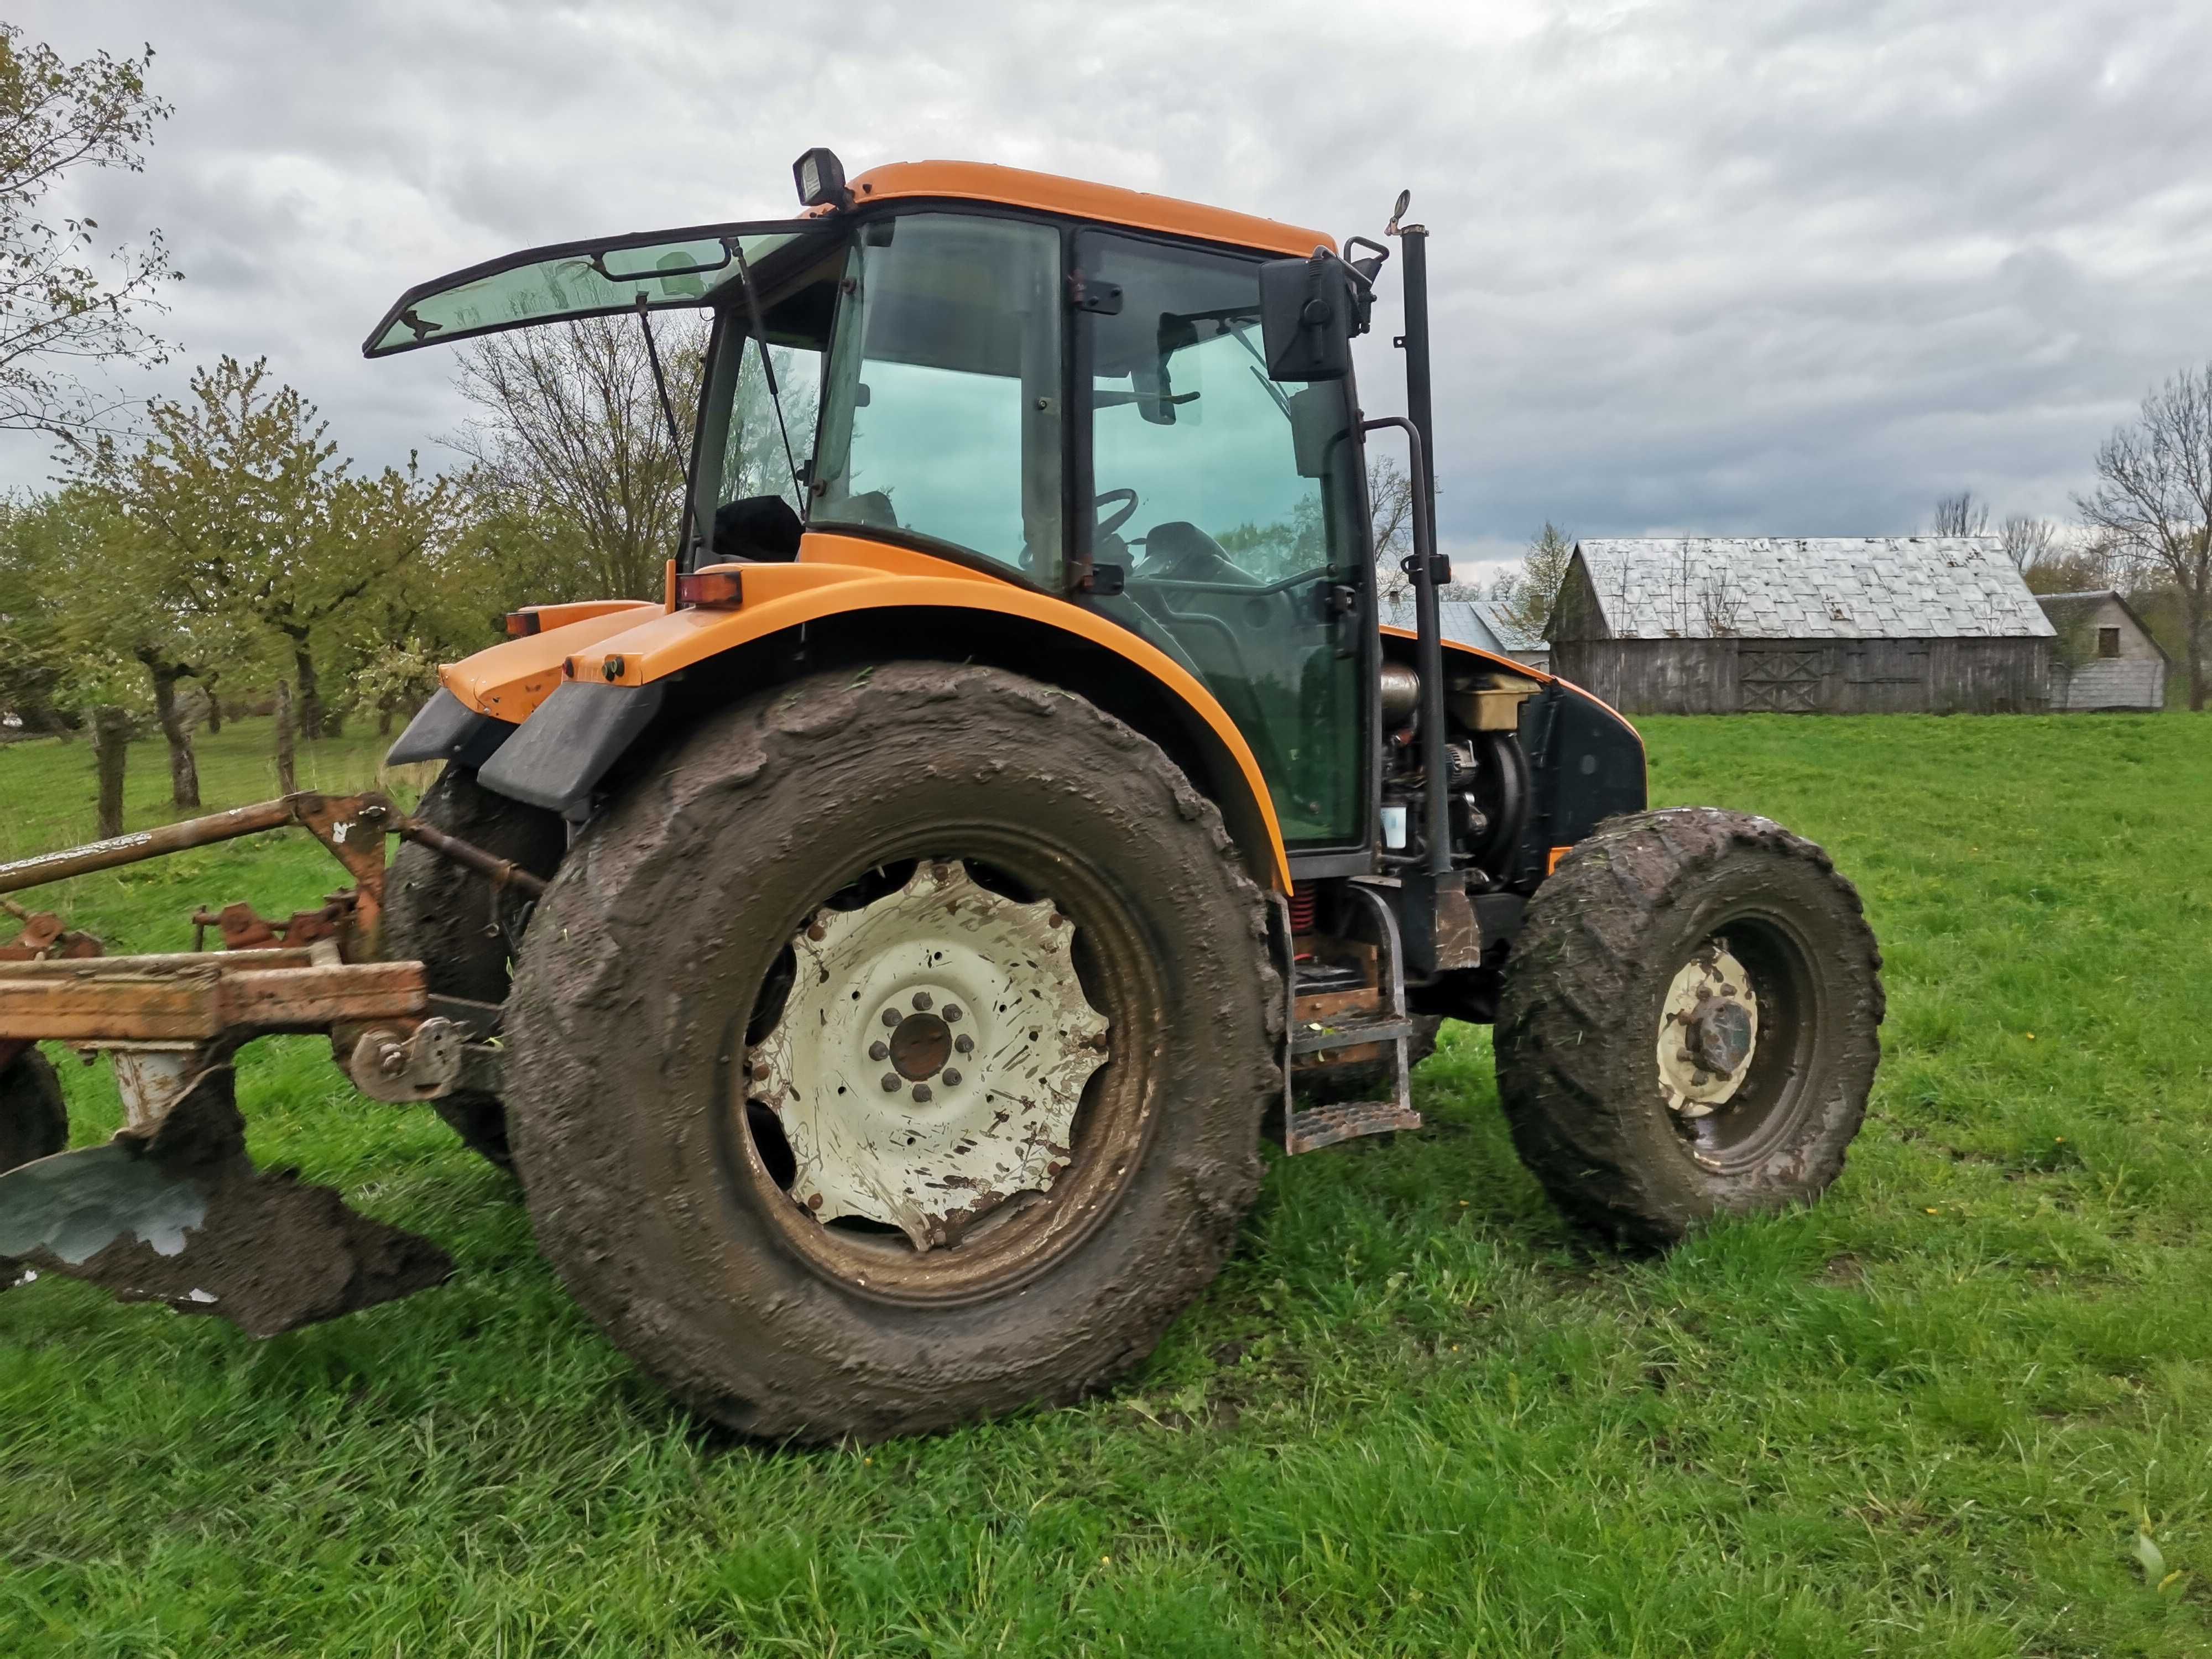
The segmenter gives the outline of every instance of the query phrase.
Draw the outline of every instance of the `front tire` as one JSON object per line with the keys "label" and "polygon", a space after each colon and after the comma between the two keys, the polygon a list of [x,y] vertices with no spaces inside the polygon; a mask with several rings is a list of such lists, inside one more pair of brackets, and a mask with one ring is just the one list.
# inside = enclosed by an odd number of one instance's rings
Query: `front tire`
{"label": "front tire", "polygon": [[[1259,1185],[1258,1124],[1276,1088],[1280,1017],[1261,894],[1243,871],[1218,815],[1152,743],[1083,700],[994,668],[902,662],[813,678],[764,694],[687,733],[581,838],[544,899],[520,961],[508,1022],[515,1152],[540,1244],[581,1305],[637,1364],[699,1413],[752,1436],[812,1440],[906,1434],[1079,1395],[1134,1366],[1218,1269]],[[948,1059],[944,1044],[994,1019],[1079,1079],[1068,1129],[1024,1174],[992,1177],[989,1115],[913,1169],[902,1161],[896,1108],[926,1139],[964,1092],[945,1065],[983,1066],[992,1041]],[[1036,982],[994,937],[1016,913],[1071,930],[1081,997],[1059,994],[1070,1015],[1060,1038],[981,998],[932,952],[975,942],[1009,973],[1008,1007]],[[906,1011],[940,1012],[953,995],[975,1005],[961,1024],[907,1031]],[[992,1085],[1010,1114],[1036,1106],[1036,1091],[1008,1070]],[[842,1069],[822,1058],[874,1038],[885,1050]],[[921,1105],[915,1078],[953,1086]]]}
{"label": "front tire", "polygon": [[1571,1221],[1620,1243],[1650,1247],[1670,1245],[1711,1217],[1765,1212],[1816,1199],[1839,1174],[1872,1088],[1884,1009],[1880,953],[1855,890],[1819,848],[1763,817],[1697,807],[1616,819],[1577,847],[1536,892],[1507,963],[1494,1041],[1500,1097],[1520,1155]]}

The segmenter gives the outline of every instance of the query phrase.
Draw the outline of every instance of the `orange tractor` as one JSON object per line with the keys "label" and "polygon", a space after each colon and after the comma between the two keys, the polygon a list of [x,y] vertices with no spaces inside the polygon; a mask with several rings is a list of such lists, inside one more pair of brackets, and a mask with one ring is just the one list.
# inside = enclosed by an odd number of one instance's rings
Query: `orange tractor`
{"label": "orange tractor", "polygon": [[[1662,1246],[1706,1218],[1812,1200],[1838,1175],[1878,1061],[1879,956],[1853,890],[1816,848],[1767,820],[1710,809],[1649,812],[1637,732],[1577,687],[1441,636],[1432,503],[1424,231],[1393,219],[1382,242],[988,165],[888,165],[854,179],[822,149],[800,158],[797,216],[532,249],[410,289],[368,339],[371,357],[586,315],[700,308],[712,315],[681,534],[661,596],[526,609],[501,643],[453,665],[391,756],[445,767],[412,816],[380,798],[288,799],[0,868],[0,893],[222,836],[301,823],[349,865],[352,890],[279,928],[224,912],[224,951],[114,959],[41,918],[0,972],[0,1279],[57,1271],[269,1332],[428,1286],[450,1268],[442,1251],[245,1156],[229,1055],[260,1030],[322,1030],[367,1096],[435,1105],[474,1146],[517,1171],[544,1253],[610,1338],[696,1411],[751,1434],[813,1438],[918,1431],[1081,1394],[1135,1364],[1219,1268],[1261,1182],[1263,1132],[1292,1154],[1419,1124],[1407,1080],[1443,1018],[1493,1023],[1500,1093],[1519,1149],[1567,1216],[1616,1241]],[[1414,490],[1412,632],[1379,626],[1367,450],[1382,428],[1405,437]],[[130,1122],[109,1145],[68,1152],[39,1037],[112,1054]],[[1352,365],[1393,240],[1403,251],[1407,421],[1363,418]]]}

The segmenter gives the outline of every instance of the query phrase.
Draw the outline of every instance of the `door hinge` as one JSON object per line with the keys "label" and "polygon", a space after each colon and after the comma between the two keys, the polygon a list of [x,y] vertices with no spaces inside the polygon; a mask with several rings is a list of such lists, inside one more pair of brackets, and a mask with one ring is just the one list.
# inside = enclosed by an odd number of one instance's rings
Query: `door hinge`
{"label": "door hinge", "polygon": [[1067,279],[1072,306],[1077,310],[1106,315],[1119,315],[1122,309],[1123,289],[1120,284],[1087,276],[1079,269],[1071,272]]}

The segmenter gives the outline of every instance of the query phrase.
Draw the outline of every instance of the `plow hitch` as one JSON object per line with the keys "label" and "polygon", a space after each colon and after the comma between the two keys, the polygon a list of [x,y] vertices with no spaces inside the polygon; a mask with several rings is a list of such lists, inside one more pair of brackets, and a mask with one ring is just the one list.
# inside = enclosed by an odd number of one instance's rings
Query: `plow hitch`
{"label": "plow hitch", "polygon": [[[333,1189],[301,1182],[295,1170],[261,1170],[247,1155],[231,1060],[244,1042],[273,1033],[323,1034],[362,1094],[393,1103],[432,1100],[462,1086],[497,1089],[499,1008],[430,995],[420,962],[379,960],[386,834],[412,838],[503,888],[535,898],[544,884],[507,862],[409,817],[379,793],[332,799],[309,792],[0,866],[0,894],[290,825],[304,827],[343,865],[354,881],[319,910],[268,923],[241,902],[193,915],[199,939],[217,927],[222,951],[107,957],[96,939],[0,896],[23,931],[0,949],[0,1151],[19,1146],[15,1168],[0,1160],[0,1291],[52,1272],[98,1284],[118,1297],[219,1316],[261,1337],[404,1296],[444,1281],[453,1264],[439,1245],[351,1210]],[[34,1048],[43,1040],[109,1057],[124,1107],[125,1125],[107,1144],[64,1152],[65,1123],[52,1123],[52,1077]]]}

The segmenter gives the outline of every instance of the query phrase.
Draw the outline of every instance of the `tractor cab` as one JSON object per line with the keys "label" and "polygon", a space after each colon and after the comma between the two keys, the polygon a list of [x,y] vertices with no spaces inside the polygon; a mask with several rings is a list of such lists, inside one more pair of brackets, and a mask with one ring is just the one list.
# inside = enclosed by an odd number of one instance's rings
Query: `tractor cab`
{"label": "tractor cab", "polygon": [[760,532],[789,517],[816,537],[796,557],[821,558],[824,534],[914,551],[1073,604],[1148,642],[1201,683],[1234,722],[1265,776],[1287,851],[1355,852],[1372,840],[1376,823],[1364,789],[1376,736],[1361,695],[1379,670],[1364,475],[1350,377],[1296,386],[1271,377],[1263,330],[1262,270],[1334,246],[1325,233],[996,167],[945,163],[880,168],[811,204],[812,218],[677,229],[527,252],[409,291],[368,338],[372,357],[574,316],[699,309],[713,318],[698,394],[682,555],[684,570],[790,556],[793,541]]}

